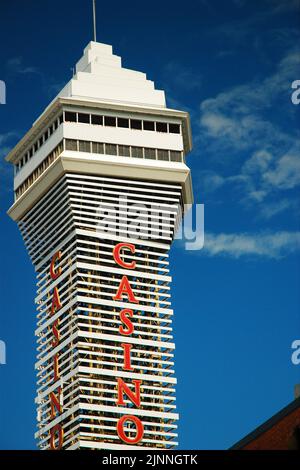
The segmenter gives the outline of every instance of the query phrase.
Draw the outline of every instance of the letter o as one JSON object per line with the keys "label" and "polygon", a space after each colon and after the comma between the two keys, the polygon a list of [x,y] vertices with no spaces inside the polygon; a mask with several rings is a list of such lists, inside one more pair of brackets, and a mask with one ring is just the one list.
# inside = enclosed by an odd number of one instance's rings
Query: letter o
{"label": "letter o", "polygon": [[[60,424],[56,424],[55,426],[51,428],[50,433],[50,446],[51,450],[61,450],[63,444],[64,438],[64,433],[62,428]],[[57,434],[58,442],[56,446],[55,440]]]}
{"label": "letter o", "polygon": [[[117,424],[117,430],[119,438],[123,441],[129,444],[135,444],[141,441],[143,437],[144,433],[144,428],[142,423],[138,417],[129,415],[123,415],[119,420]],[[126,421],[130,421],[134,423],[136,427],[136,435],[134,438],[130,438],[125,434],[123,426]]]}

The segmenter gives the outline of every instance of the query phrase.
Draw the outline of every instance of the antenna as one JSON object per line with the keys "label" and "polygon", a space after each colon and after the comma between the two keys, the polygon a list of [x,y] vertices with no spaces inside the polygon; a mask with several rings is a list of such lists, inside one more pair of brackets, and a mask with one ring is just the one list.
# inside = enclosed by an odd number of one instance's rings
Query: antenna
{"label": "antenna", "polygon": [[93,26],[94,38],[94,42],[97,42],[96,33],[96,0],[93,0]]}

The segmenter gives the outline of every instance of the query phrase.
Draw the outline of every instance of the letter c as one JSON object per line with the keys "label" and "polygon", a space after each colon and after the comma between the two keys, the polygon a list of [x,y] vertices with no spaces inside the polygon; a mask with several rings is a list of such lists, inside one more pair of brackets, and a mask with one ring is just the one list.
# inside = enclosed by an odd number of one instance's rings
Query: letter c
{"label": "letter c", "polygon": [[128,243],[119,243],[114,247],[113,252],[113,256],[116,263],[122,267],[126,269],[135,269],[136,264],[135,261],[130,262],[132,263],[127,263],[121,259],[121,253],[120,253],[122,248],[127,248],[133,255],[135,252],[135,245]]}

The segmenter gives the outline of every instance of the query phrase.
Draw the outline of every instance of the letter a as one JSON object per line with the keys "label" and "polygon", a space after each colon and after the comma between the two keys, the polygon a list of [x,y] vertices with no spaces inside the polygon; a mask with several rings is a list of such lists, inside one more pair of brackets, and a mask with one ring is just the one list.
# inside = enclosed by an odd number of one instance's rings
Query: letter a
{"label": "letter a", "polygon": [[118,289],[117,294],[112,298],[115,300],[122,300],[122,296],[125,295],[127,295],[128,299],[131,303],[138,303],[138,301],[135,297],[132,290],[129,282],[127,276],[123,276]]}
{"label": "letter a", "polygon": [[61,304],[59,294],[58,289],[56,286],[53,291],[52,305],[51,308],[51,315],[52,315],[58,310],[61,308]]}

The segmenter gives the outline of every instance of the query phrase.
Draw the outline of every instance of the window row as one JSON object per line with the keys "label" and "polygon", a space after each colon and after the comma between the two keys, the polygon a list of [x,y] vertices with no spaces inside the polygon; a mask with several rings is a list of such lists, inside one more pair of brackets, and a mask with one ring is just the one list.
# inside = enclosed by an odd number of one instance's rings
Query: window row
{"label": "window row", "polygon": [[63,141],[61,141],[58,145],[43,161],[29,176],[16,190],[15,195],[17,200],[25,191],[26,191],[43,172],[50,166],[53,161],[57,159],[62,152],[63,150]]}
{"label": "window row", "polygon": [[76,122],[96,125],[113,127],[128,128],[138,130],[143,130],[160,132],[167,133],[180,134],[180,125],[175,123],[158,122],[154,121],[146,120],[142,120],[131,118],[118,117],[94,114],[82,113],[77,112],[65,111],[64,114],[64,122]]}
{"label": "window row", "polygon": [[15,174],[28,162],[37,151],[48,139],[57,129],[59,126],[63,121],[63,114],[61,114],[48,128],[35,142],[32,146],[19,161],[17,165],[15,167]]}
{"label": "window row", "polygon": [[115,127],[124,128],[128,128],[138,130],[143,130],[160,132],[165,133],[180,134],[180,124],[160,122],[145,120],[131,119],[122,117],[104,116],[96,114],[80,113],[78,112],[64,111],[35,142],[19,161],[15,167],[15,175],[28,162],[37,151],[48,139],[63,122],[74,122],[85,123],[95,125]]}
{"label": "window row", "polygon": [[65,139],[65,149],[68,150],[92,153],[126,157],[141,158],[156,160],[176,162],[183,162],[183,153],[180,151],[150,148],[122,145],[103,143],[69,139]]}
{"label": "window row", "polygon": [[183,152],[172,150],[148,148],[122,145],[104,143],[67,139],[63,139],[58,145],[27,178],[16,190],[15,195],[17,199],[24,193],[45,170],[50,166],[53,161],[57,159],[64,149],[68,150],[92,153],[115,156],[138,158],[175,162],[184,162]]}

